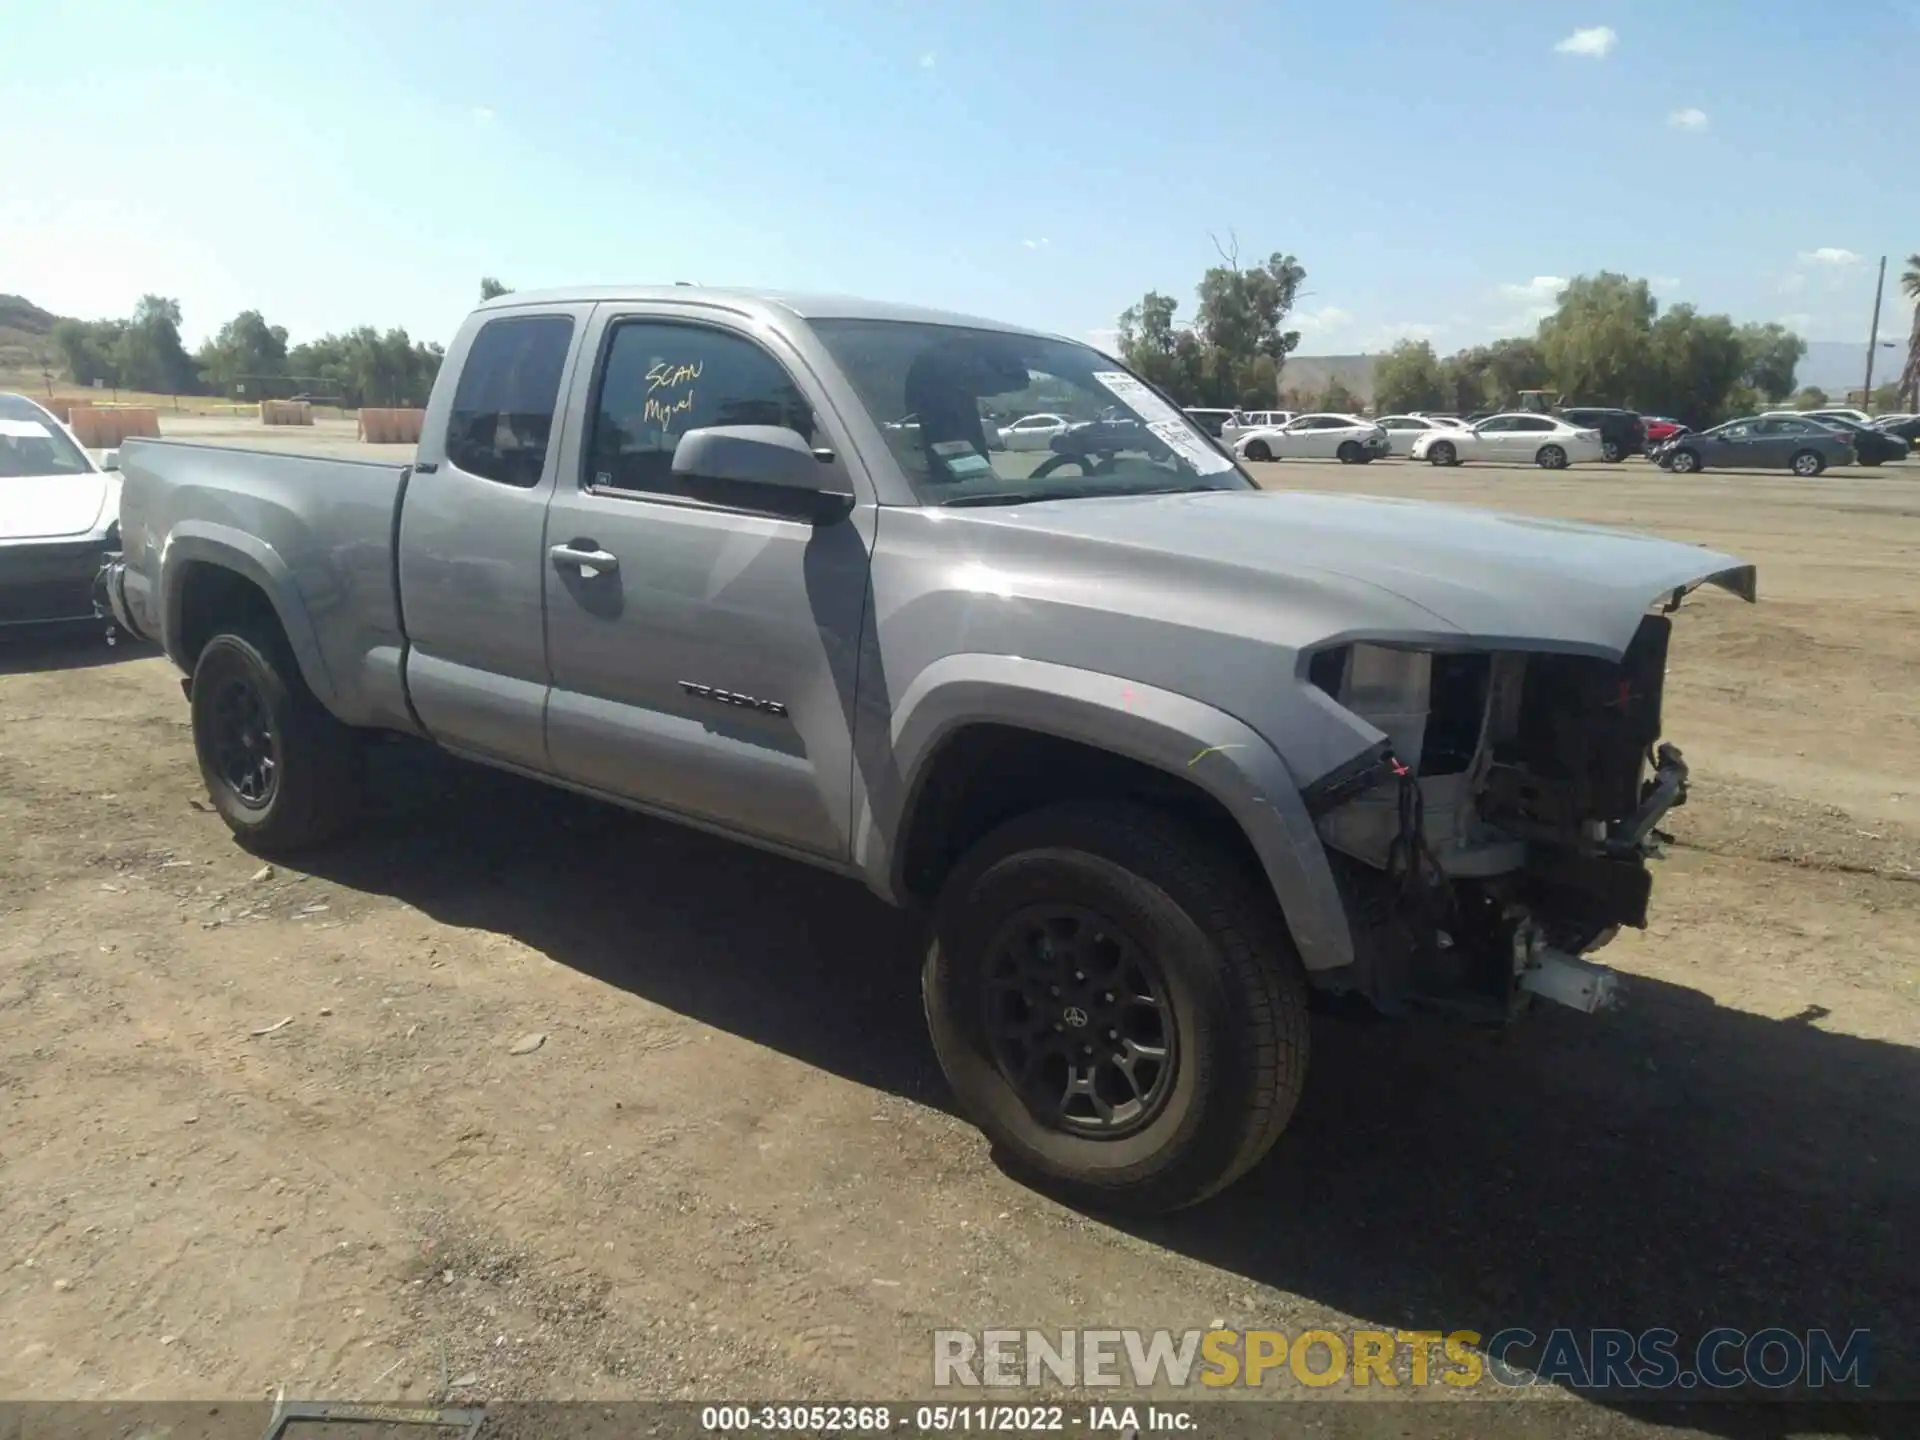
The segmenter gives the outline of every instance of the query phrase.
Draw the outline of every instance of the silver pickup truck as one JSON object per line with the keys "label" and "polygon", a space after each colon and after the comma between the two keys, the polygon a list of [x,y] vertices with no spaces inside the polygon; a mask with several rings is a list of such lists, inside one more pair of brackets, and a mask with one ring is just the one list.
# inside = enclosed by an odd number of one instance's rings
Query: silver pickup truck
{"label": "silver pickup truck", "polygon": [[[1693,546],[1572,524],[1380,499],[1263,492],[1199,426],[1113,359],[1077,342],[960,316],[854,301],[676,287],[513,294],[478,309],[450,347],[412,464],[384,464],[136,440],[121,452],[123,555],[103,577],[115,617],[187,672],[195,746],[211,799],[243,844],[271,854],[326,841],[353,820],[363,739],[403,731],[456,753],[842,871],[932,919],[922,982],[935,1048],[960,1102],[1014,1165],[1080,1203],[1155,1212],[1198,1201],[1248,1169],[1284,1128],[1304,1084],[1310,994],[1347,994],[1380,1009],[1503,1022],[1544,997],[1593,1010],[1608,1000],[1610,973],[1582,957],[1645,917],[1659,820],[1685,793],[1686,769],[1659,720],[1672,608],[1704,581],[1754,599],[1753,568]],[[993,447],[986,413],[1067,417],[1044,453]]]}

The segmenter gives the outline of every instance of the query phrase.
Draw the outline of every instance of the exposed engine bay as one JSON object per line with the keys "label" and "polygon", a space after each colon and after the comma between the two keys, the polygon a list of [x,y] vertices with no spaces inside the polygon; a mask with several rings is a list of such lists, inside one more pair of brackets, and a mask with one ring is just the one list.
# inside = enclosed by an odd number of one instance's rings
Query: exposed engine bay
{"label": "exposed engine bay", "polygon": [[1661,851],[1661,818],[1686,799],[1687,768],[1677,748],[1661,742],[1661,707],[1671,623],[1665,614],[1649,614],[1620,660],[1537,652],[1447,653],[1357,643],[1317,652],[1310,661],[1309,679],[1388,737],[1370,753],[1310,788],[1306,796],[1348,907],[1357,954],[1353,967],[1315,977],[1333,988],[1360,994],[1387,1014],[1424,1009],[1497,1024],[1525,1008],[1535,996],[1591,1011],[1611,1003],[1613,973],[1582,958],[1610,941],[1622,926],[1645,928],[1651,881],[1647,862]]}

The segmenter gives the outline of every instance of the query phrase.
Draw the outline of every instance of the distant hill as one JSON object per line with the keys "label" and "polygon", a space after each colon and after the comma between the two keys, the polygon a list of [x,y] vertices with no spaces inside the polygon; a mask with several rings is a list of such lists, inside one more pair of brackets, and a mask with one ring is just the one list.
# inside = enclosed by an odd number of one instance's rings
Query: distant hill
{"label": "distant hill", "polygon": [[1296,354],[1287,357],[1281,373],[1280,384],[1281,391],[1298,390],[1315,396],[1323,393],[1335,378],[1360,398],[1363,404],[1371,405],[1373,397],[1373,367],[1377,357],[1368,355],[1305,356]]}
{"label": "distant hill", "polygon": [[47,338],[59,318],[18,295],[0,294],[0,369],[22,369],[37,368],[41,356],[51,350]]}

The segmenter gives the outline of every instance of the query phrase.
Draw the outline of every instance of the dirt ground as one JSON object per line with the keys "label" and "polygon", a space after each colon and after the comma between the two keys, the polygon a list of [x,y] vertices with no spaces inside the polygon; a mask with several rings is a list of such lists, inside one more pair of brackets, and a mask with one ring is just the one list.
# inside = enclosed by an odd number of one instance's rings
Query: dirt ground
{"label": "dirt ground", "polygon": [[[1779,476],[1668,477],[1638,462],[1565,474],[1392,464],[1264,466],[1263,483],[1463,500],[1630,525],[1731,550],[1760,565],[1761,604],[1701,594],[1678,616],[1667,722],[1699,779],[1657,883],[1654,922],[1603,955],[1627,973],[1625,1009],[1595,1020],[1557,1011],[1499,1037],[1436,1027],[1317,1022],[1310,1094],[1271,1158],[1223,1198],[1175,1220],[1121,1228],[1045,1201],[1006,1178],[951,1106],[922,1031],[913,927],[854,887],[805,868],[396,744],[377,756],[381,811],[358,838],[295,870],[246,856],[202,801],[177,676],[164,659],[75,639],[0,655],[0,1395],[52,1398],[319,1397],[895,1397],[927,1393],[935,1327],[1230,1326],[1497,1330],[1508,1325],[1872,1330],[1880,1387],[1914,1391],[1920,1260],[1920,465],[1806,482]],[[1591,1429],[1638,1426],[1594,1407]]]}

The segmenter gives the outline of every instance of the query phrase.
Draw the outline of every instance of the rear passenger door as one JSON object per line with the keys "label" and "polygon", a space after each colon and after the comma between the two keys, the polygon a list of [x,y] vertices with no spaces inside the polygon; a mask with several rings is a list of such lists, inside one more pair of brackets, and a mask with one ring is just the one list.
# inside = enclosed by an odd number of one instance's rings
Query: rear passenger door
{"label": "rear passenger door", "polygon": [[[552,685],[546,737],[556,774],[581,785],[791,851],[843,860],[850,854],[852,730],[856,659],[866,600],[873,510],[866,476],[820,387],[798,352],[724,309],[691,305],[646,313],[604,306],[594,322],[597,369],[549,511],[544,572]],[[860,497],[851,516],[815,522],[804,497],[675,477],[670,467],[681,435],[700,426],[779,425],[803,435],[822,459],[823,478]]]}
{"label": "rear passenger door", "polygon": [[592,310],[587,304],[484,312],[465,327],[445,361],[459,378],[451,396],[436,388],[402,507],[397,542],[399,588],[409,648],[405,673],[410,703],[429,734],[448,747],[543,772],[547,767],[543,725],[548,682],[543,605],[545,512],[552,492],[567,383]]}

